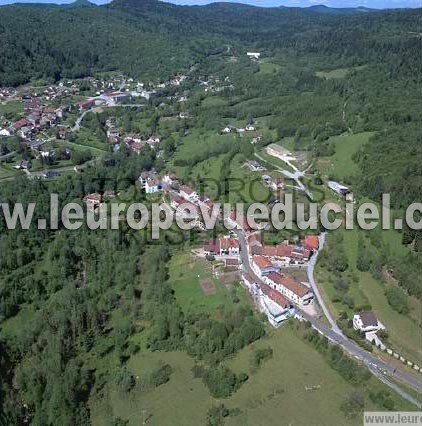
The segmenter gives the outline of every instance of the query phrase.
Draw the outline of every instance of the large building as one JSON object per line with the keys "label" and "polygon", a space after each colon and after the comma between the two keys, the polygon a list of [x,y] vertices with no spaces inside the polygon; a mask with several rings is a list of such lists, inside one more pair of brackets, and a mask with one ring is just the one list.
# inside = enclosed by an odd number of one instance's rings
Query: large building
{"label": "large building", "polygon": [[311,290],[305,285],[294,278],[288,275],[283,274],[276,272],[270,272],[264,279],[271,287],[278,291],[283,295],[294,302],[299,305],[307,305],[313,300],[314,296]]}

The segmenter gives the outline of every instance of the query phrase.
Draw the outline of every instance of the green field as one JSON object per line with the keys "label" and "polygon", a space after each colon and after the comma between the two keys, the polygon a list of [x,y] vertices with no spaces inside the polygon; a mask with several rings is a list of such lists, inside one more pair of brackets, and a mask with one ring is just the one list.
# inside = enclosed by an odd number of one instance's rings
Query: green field
{"label": "green field", "polygon": [[[184,312],[194,312],[207,313],[213,315],[217,314],[217,308],[233,304],[231,296],[235,294],[240,300],[240,303],[248,304],[247,293],[243,287],[237,282],[225,285],[213,277],[211,263],[190,254],[176,254],[171,260],[169,266],[169,281],[174,291],[178,303]],[[205,295],[200,284],[200,280],[209,279],[214,285],[214,294]]]}
{"label": "green field", "polygon": [[335,153],[330,157],[320,158],[316,164],[322,175],[329,176],[340,180],[344,180],[358,173],[359,171],[358,166],[352,159],[353,154],[362,146],[369,141],[370,137],[375,133],[371,132],[365,132],[352,135],[330,137],[329,142],[334,143]]}
{"label": "green field", "polygon": [[317,77],[328,79],[342,79],[346,77],[350,71],[354,70],[358,71],[363,69],[367,66],[363,66],[348,68],[340,68],[332,70],[321,71],[317,71],[316,74]]}
{"label": "green field", "polygon": [[11,165],[5,165],[0,163],[0,179],[2,179],[12,177],[18,175],[20,172],[12,167]]}
{"label": "green field", "polygon": [[281,66],[280,65],[269,62],[261,62],[259,65],[259,73],[264,75],[273,74],[277,73],[281,68]]}
{"label": "green field", "polygon": [[218,96],[208,96],[201,102],[201,106],[205,108],[210,107],[220,107],[225,106],[227,105],[227,101],[223,98]]}
{"label": "green field", "polygon": [[[191,371],[195,361],[183,352],[153,352],[143,351],[131,357],[127,367],[138,380],[160,365],[169,363],[173,369],[169,382],[151,390],[142,391],[134,388],[128,395],[112,389],[100,404],[95,398],[91,398],[91,410],[93,425],[103,426],[107,419],[113,416],[128,420],[130,426],[145,424],[160,426],[164,425],[189,426],[205,425],[207,412],[213,406],[223,403],[230,409],[239,409],[238,414],[225,419],[225,425],[262,425],[279,424],[304,426],[311,425],[325,426],[344,425],[361,425],[361,416],[348,420],[339,409],[344,399],[354,391],[355,387],[347,382],[332,369],[321,355],[298,337],[293,327],[286,326],[278,330],[269,330],[269,336],[244,349],[225,364],[234,371],[248,373],[249,380],[234,394],[230,398],[217,400],[211,397],[201,379],[194,379]],[[273,358],[267,361],[257,370],[252,367],[250,362],[254,349],[268,347],[273,348]],[[372,377],[367,385],[369,389],[378,391],[385,388],[382,384]],[[411,410],[411,406],[394,396],[396,409]],[[365,409],[374,411],[376,407],[366,398]],[[314,390],[305,390],[313,386],[320,386]]]}
{"label": "green field", "polygon": [[8,102],[1,102],[0,105],[0,116],[5,116],[10,119],[15,119],[17,118],[24,112],[23,103],[19,101],[10,101]]}

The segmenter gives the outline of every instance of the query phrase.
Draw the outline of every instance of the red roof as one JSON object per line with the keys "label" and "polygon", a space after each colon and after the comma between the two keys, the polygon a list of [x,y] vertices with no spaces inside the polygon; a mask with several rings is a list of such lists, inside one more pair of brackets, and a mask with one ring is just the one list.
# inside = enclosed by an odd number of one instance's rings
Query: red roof
{"label": "red roof", "polygon": [[260,245],[262,244],[261,240],[262,240],[260,231],[252,234],[248,237],[248,243],[251,245],[256,244]]}
{"label": "red roof", "polygon": [[253,256],[253,261],[256,266],[261,270],[265,268],[272,267],[273,267],[273,265],[271,261],[266,257],[260,255],[257,255]]}
{"label": "red roof", "polygon": [[262,249],[262,255],[266,256],[273,257],[277,256],[277,247],[275,246],[264,246]]}
{"label": "red roof", "polygon": [[94,201],[101,202],[102,197],[101,194],[97,193],[93,193],[85,196],[84,200],[87,201]]}
{"label": "red roof", "polygon": [[305,236],[305,247],[311,250],[317,250],[319,247],[319,240],[318,235],[309,235]]}
{"label": "red roof", "polygon": [[263,283],[262,284],[261,282],[260,287],[264,294],[277,304],[283,308],[287,308],[291,306],[291,303],[280,293],[278,291]]}
{"label": "red roof", "polygon": [[275,272],[271,272],[267,277],[267,278],[275,283],[280,285],[292,291],[292,292],[300,297],[302,297],[309,293],[310,291],[308,287],[301,283],[291,276]]}
{"label": "red roof", "polygon": [[222,249],[237,248],[239,247],[239,243],[238,240],[234,239],[226,238],[221,238],[220,241],[220,246]]}
{"label": "red roof", "polygon": [[186,185],[182,185],[180,188],[180,192],[183,192],[189,195],[193,193],[194,191],[193,189]]}
{"label": "red roof", "polygon": [[204,251],[219,253],[220,251],[220,242],[221,241],[213,239],[215,240],[208,240],[204,242],[203,247]]}
{"label": "red roof", "polygon": [[27,119],[24,118],[17,121],[13,124],[13,126],[16,130],[19,129],[23,128],[23,127],[31,125],[31,121],[30,123]]}

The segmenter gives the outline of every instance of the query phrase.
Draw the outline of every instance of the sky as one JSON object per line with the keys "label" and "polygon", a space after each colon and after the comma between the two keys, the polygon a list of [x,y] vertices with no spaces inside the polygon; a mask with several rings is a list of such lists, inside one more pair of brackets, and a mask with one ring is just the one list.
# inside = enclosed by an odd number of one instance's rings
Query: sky
{"label": "sky", "polygon": [[[269,7],[287,6],[294,7],[306,7],[318,4],[322,4],[331,7],[353,7],[364,6],[370,8],[382,9],[385,8],[409,8],[422,7],[422,0],[230,0],[230,2],[248,4],[256,6]],[[4,4],[8,4],[16,2],[35,3],[70,3],[74,0],[0,0],[0,5]],[[192,5],[200,5],[212,3],[212,0],[164,0],[175,4]],[[108,0],[89,0],[96,4],[108,3]],[[218,0],[221,1],[228,1],[226,0]]]}

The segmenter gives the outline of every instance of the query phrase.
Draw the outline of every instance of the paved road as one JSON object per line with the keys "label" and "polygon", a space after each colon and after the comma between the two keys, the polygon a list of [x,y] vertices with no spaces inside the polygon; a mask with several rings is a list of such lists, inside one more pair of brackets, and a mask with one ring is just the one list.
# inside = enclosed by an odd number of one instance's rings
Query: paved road
{"label": "paved road", "polygon": [[143,104],[122,104],[110,105],[106,104],[104,105],[98,105],[91,108],[87,110],[82,112],[78,117],[75,122],[75,124],[71,129],[72,132],[77,131],[80,129],[82,121],[85,115],[93,110],[97,108],[110,108],[121,107],[125,108],[136,107],[142,107],[145,105]]}
{"label": "paved road", "polygon": [[[306,320],[310,322],[313,328],[326,337],[333,343],[342,347],[345,352],[364,363],[373,374],[395,391],[410,402],[422,409],[422,404],[389,380],[388,377],[392,377],[406,384],[418,392],[422,393],[422,376],[418,376],[396,368],[386,363],[374,355],[364,350],[354,342],[345,337],[341,332],[339,333],[333,328],[328,327],[323,324],[317,319],[304,312],[300,307],[296,305],[296,311]],[[243,270],[253,277],[257,283],[263,283],[260,277],[255,274],[251,267],[247,244],[245,235],[243,231],[238,230],[237,233],[241,250],[240,254]]]}
{"label": "paved road", "polygon": [[314,271],[318,256],[324,245],[325,241],[326,233],[321,233],[319,240],[319,250],[315,251],[308,263],[307,272],[308,280],[310,284],[316,298],[319,304],[322,309],[325,316],[329,322],[332,330],[338,334],[343,335],[340,329],[337,325],[331,314],[326,306],[319,289],[315,282],[314,275]]}

